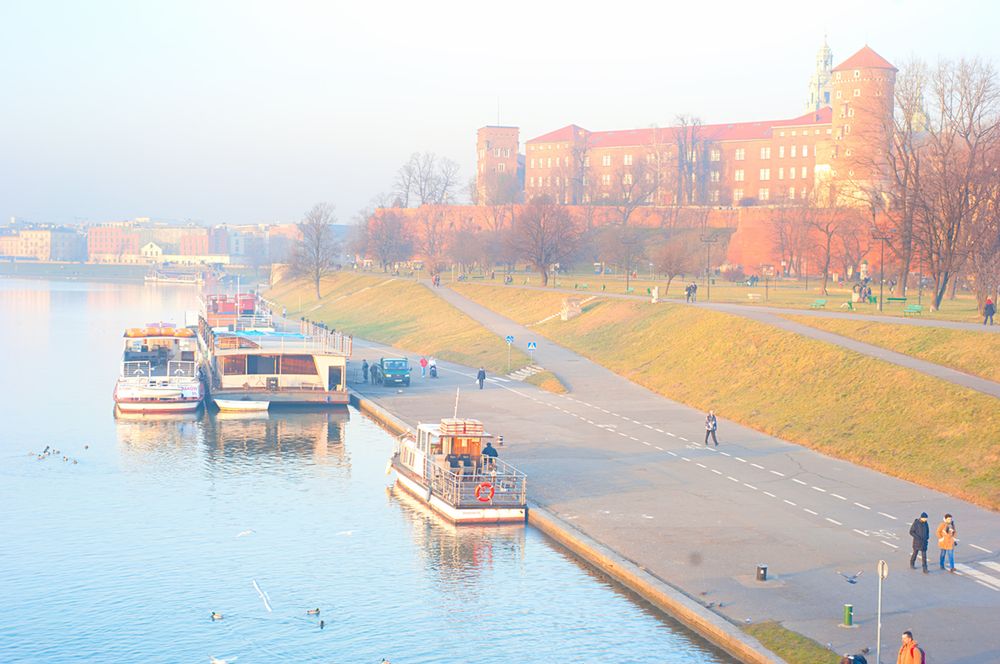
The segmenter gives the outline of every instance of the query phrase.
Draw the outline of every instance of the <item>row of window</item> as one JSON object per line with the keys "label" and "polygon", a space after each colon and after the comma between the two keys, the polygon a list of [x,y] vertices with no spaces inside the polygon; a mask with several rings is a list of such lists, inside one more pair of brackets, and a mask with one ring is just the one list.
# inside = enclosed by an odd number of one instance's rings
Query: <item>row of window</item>
{"label": "row of window", "polygon": [[[802,129],[802,136],[809,136],[809,130],[807,129]],[[789,134],[793,137],[797,135],[797,130],[791,130]],[[814,131],[814,135],[821,135],[821,130],[816,128]],[[782,130],[778,132],[780,137],[785,137],[785,132],[786,131]],[[832,130],[828,127],[826,130],[826,134],[831,134]]]}
{"label": "row of window", "polygon": [[[759,172],[759,181],[768,181],[771,177],[771,168],[762,168]],[[734,172],[734,181],[739,182],[745,181],[745,171],[742,169],[736,169]],[[796,179],[797,168],[791,166],[788,170],[788,179]],[[785,168],[780,166],[777,170],[777,179],[782,180],[785,178]],[[807,178],[807,166],[803,166],[798,169],[801,178]],[[715,177],[718,172],[713,172],[713,181],[719,181]]]}
{"label": "row of window", "polygon": [[[759,148],[759,156],[761,160],[771,159],[772,150],[770,146],[765,146]],[[734,158],[737,161],[743,161],[746,157],[746,152],[744,148],[736,148]],[[793,145],[789,147],[789,156],[795,159],[798,155],[798,146]],[[809,156],[809,145],[801,145],[801,156],[804,158]],[[785,158],[785,146],[778,146],[778,158]]]}
{"label": "row of window", "polygon": [[[770,189],[766,187],[758,188],[757,196],[757,200],[764,202],[770,200]],[[744,189],[734,189],[732,201],[737,205],[744,199]],[[796,200],[796,187],[789,187],[787,191],[787,198],[790,200]],[[807,189],[802,187],[801,196],[803,199],[807,197]],[[717,195],[712,201],[718,201]],[[715,194],[719,194],[716,190]]]}

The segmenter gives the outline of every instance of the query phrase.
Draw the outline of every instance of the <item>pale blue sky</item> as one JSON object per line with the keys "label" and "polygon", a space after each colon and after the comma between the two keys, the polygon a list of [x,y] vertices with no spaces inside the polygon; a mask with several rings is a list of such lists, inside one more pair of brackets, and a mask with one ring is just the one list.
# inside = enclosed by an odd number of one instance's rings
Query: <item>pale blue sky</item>
{"label": "pale blue sky", "polygon": [[866,43],[891,61],[979,55],[1000,65],[1000,41],[994,35],[1000,12],[993,3],[883,0],[815,2],[439,2],[76,1],[0,0],[0,216],[59,222],[151,216],[164,219],[240,223],[296,220],[317,201],[332,201],[345,221],[380,191],[390,188],[396,168],[414,151],[432,151],[460,162],[465,180],[473,176],[475,129],[496,122],[499,97],[502,123],[520,125],[525,140],[572,122],[595,130],[669,124],[678,113],[693,113],[708,122],[786,118],[802,113],[815,54],[826,32],[838,63]]}

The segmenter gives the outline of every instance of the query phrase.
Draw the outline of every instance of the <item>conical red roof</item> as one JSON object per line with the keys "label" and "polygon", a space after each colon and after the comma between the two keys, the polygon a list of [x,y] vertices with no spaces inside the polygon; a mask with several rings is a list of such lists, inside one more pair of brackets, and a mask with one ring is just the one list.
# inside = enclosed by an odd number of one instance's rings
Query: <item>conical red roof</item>
{"label": "conical red roof", "polygon": [[864,47],[837,66],[833,68],[833,71],[864,68],[887,69],[894,71],[899,71],[894,66],[868,46],[866,44]]}

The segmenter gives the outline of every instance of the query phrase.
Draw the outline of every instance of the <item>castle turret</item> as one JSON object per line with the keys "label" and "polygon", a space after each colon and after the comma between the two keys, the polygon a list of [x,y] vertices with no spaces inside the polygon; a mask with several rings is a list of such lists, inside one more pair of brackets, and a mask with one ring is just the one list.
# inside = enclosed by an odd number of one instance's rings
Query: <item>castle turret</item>
{"label": "castle turret", "polygon": [[831,84],[833,61],[832,51],[825,39],[816,56],[815,70],[810,79],[807,111],[816,111],[824,107],[831,106],[832,95]]}

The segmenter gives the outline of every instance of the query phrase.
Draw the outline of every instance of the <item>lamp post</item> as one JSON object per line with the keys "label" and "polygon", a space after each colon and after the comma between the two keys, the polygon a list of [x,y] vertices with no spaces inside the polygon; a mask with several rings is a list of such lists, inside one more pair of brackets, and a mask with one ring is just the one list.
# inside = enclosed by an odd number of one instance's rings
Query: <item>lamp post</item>
{"label": "lamp post", "polygon": [[872,231],[871,238],[881,243],[880,256],[880,279],[879,302],[879,311],[883,312],[884,270],[884,256],[885,242],[891,239],[891,233],[887,231],[881,231],[876,228]]}
{"label": "lamp post", "polygon": [[706,301],[710,301],[710,294],[711,274],[710,270],[711,258],[711,246],[718,241],[718,236],[714,234],[702,234],[700,237],[700,241],[705,244],[707,249],[706,258]]}

